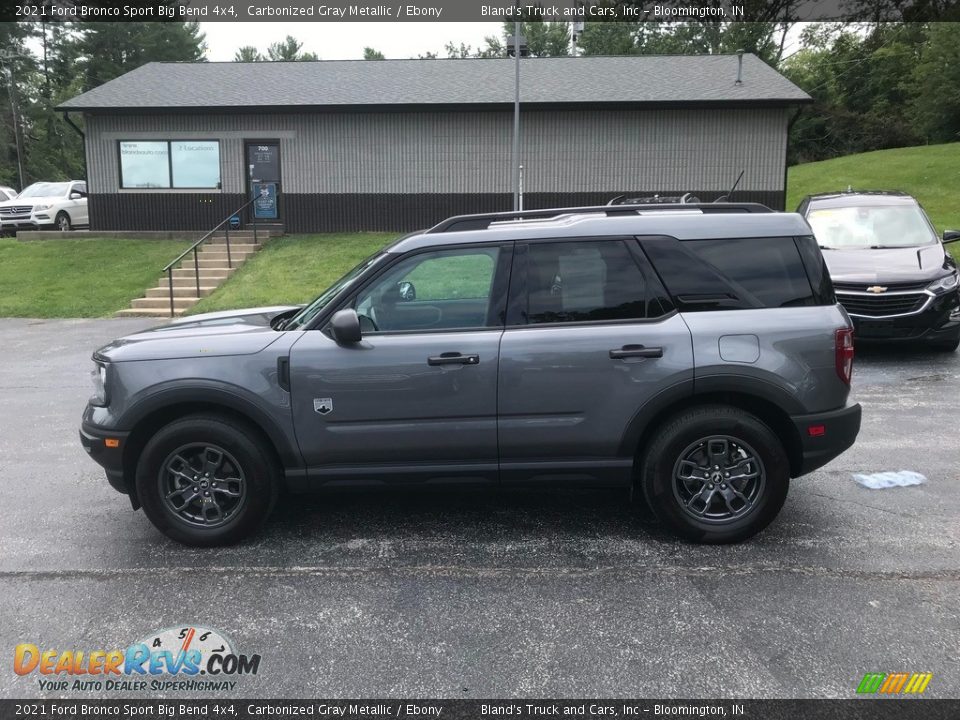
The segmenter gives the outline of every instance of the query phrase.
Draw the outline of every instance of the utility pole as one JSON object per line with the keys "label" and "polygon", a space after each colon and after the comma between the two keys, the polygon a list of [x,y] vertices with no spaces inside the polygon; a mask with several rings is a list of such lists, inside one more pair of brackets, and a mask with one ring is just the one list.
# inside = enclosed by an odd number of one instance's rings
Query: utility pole
{"label": "utility pole", "polygon": [[0,66],[2,66],[6,77],[10,102],[17,159],[19,185],[20,192],[25,188],[22,161],[22,146],[20,134],[20,126],[15,84],[12,71],[8,62],[18,57],[30,57],[25,55],[16,53],[7,53],[0,56]]}
{"label": "utility pole", "polygon": [[515,90],[514,107],[513,138],[512,158],[513,176],[513,210],[518,212],[520,195],[519,138],[520,106],[520,58],[521,54],[520,43],[520,22],[515,21],[514,28]]}

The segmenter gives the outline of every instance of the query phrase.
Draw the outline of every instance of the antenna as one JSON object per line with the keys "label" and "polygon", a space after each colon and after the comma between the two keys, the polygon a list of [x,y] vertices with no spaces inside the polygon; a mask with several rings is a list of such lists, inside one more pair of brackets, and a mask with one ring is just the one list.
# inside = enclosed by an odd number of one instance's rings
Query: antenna
{"label": "antenna", "polygon": [[740,182],[746,170],[741,170],[741,171],[731,189],[725,194],[717,198],[714,202],[718,203],[727,201],[732,194],[736,189]]}

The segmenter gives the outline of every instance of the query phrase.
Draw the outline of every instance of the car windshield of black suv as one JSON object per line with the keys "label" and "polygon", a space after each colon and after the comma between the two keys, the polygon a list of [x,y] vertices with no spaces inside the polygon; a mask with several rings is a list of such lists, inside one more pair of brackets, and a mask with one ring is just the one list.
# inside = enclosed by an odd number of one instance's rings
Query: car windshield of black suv
{"label": "car windshield of black suv", "polygon": [[911,247],[934,244],[937,240],[933,230],[926,220],[919,207],[906,205],[884,206],[834,207],[811,210],[807,218],[822,249],[866,249]]}

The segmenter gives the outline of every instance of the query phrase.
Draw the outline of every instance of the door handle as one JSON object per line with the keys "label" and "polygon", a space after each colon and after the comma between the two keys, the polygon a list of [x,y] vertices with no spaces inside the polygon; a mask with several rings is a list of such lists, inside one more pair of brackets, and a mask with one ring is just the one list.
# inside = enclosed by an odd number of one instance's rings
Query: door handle
{"label": "door handle", "polygon": [[612,359],[621,359],[633,357],[652,358],[661,358],[663,355],[663,347],[646,347],[642,345],[626,345],[619,349],[611,349],[608,356]]}
{"label": "door handle", "polygon": [[474,354],[470,355],[463,355],[458,352],[445,352],[438,356],[434,356],[428,357],[428,365],[435,366],[456,364],[471,365],[479,364],[479,355]]}

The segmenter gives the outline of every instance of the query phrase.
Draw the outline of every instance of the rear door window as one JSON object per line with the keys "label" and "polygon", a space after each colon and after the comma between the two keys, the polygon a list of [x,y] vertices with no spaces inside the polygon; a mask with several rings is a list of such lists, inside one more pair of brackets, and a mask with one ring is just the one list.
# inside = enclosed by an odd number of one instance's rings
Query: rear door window
{"label": "rear door window", "polygon": [[[624,242],[619,240],[532,243],[526,248],[525,261],[526,298],[520,301],[519,324],[541,324],[630,320],[648,317],[648,288],[643,272]],[[660,314],[658,305],[654,314]]]}

